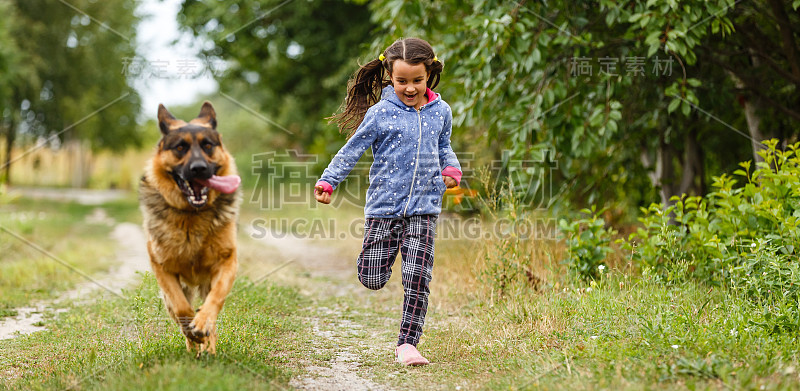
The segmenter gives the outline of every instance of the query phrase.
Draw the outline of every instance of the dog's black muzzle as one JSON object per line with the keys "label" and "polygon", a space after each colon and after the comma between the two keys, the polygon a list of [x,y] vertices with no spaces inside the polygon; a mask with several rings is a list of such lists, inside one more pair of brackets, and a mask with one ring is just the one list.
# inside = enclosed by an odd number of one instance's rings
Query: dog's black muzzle
{"label": "dog's black muzzle", "polygon": [[173,173],[173,177],[178,186],[189,203],[196,208],[204,207],[208,200],[208,196],[209,188],[205,186],[204,182],[211,178],[215,173],[217,169],[217,165],[201,157],[196,157],[191,159],[181,167],[176,167]]}

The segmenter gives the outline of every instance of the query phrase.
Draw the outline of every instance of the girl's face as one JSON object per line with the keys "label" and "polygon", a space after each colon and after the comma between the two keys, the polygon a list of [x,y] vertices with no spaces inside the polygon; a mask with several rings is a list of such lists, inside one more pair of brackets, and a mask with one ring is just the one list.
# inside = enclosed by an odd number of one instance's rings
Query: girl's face
{"label": "girl's face", "polygon": [[402,60],[397,60],[392,64],[393,71],[391,74],[391,80],[396,94],[401,101],[408,106],[418,109],[428,101],[425,95],[427,87],[428,74],[423,63],[416,64],[412,65]]}

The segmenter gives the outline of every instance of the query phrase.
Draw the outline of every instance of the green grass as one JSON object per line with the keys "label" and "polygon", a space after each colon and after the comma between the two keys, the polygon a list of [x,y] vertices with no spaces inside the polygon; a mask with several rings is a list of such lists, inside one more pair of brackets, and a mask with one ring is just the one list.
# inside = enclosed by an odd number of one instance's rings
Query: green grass
{"label": "green grass", "polygon": [[[320,320],[326,331],[336,334],[339,346],[355,346],[361,353],[360,375],[400,389],[426,384],[428,389],[471,389],[512,390],[545,389],[559,390],[632,389],[761,389],[795,389],[800,386],[797,373],[799,344],[795,335],[772,335],[749,323],[760,310],[746,301],[724,292],[695,284],[672,287],[617,275],[590,290],[570,286],[567,291],[529,292],[492,303],[488,298],[474,295],[463,305],[448,308],[447,298],[432,298],[424,336],[418,347],[434,364],[412,369],[398,367],[391,359],[392,347],[396,337],[402,292],[398,282],[390,283],[385,292],[365,292],[361,295],[319,299],[315,305],[336,309],[335,313]],[[361,326],[357,335],[341,332],[343,318]],[[379,349],[364,349],[375,341]]]}
{"label": "green grass", "polygon": [[85,307],[76,308],[48,321],[48,330],[0,343],[0,371],[7,387],[13,389],[61,389],[70,388],[107,390],[176,389],[226,390],[251,389],[279,389],[285,386],[293,372],[282,365],[288,360],[284,341],[300,330],[300,325],[289,316],[304,301],[294,291],[273,285],[255,285],[230,296],[219,320],[220,336],[217,356],[205,356],[197,359],[185,350],[184,340],[177,325],[168,318],[158,295],[158,286],[149,272],[141,284],[124,299],[118,298],[102,300]]}
{"label": "green grass", "polygon": [[[0,253],[4,254],[0,260],[0,308],[12,308],[30,303],[36,300],[55,298],[60,292],[74,287],[76,283],[85,281],[84,277],[66,267],[62,262],[90,275],[107,270],[113,262],[115,243],[109,238],[110,226],[100,223],[87,223],[86,218],[96,207],[76,204],[18,199],[6,204],[0,204],[0,226],[23,239],[18,238],[6,231],[0,231]],[[129,218],[138,209],[134,200],[128,200],[102,207],[112,216]],[[54,259],[37,250],[33,246],[43,249],[53,255]],[[0,314],[8,316],[7,311]]]}
{"label": "green grass", "polygon": [[142,220],[141,211],[139,210],[138,195],[134,193],[133,193],[122,199],[105,203],[101,206],[111,218],[119,222],[130,222],[138,224],[141,224]]}
{"label": "green grass", "polygon": [[[529,259],[545,282],[537,292],[525,285],[511,287],[502,298],[478,279],[496,242],[447,240],[438,241],[431,298],[425,332],[419,348],[433,363],[423,368],[403,368],[393,362],[393,348],[397,337],[402,291],[398,258],[393,278],[385,288],[374,293],[358,285],[354,275],[346,281],[312,276],[296,264],[291,264],[262,283],[250,287],[245,276],[258,277],[286,261],[240,229],[240,279],[221,313],[218,356],[195,359],[186,351],[178,327],[166,317],[153,277],[148,273],[141,284],[125,296],[69,308],[66,313],[47,316],[43,322],[49,330],[0,342],[0,378],[7,389],[276,389],[287,388],[291,377],[317,376],[312,367],[331,368],[349,355],[357,361],[356,374],[385,387],[439,389],[539,390],[652,389],[800,389],[800,343],[794,333],[773,333],[759,326],[768,311],[736,293],[692,281],[668,286],[649,277],[613,268],[599,283],[587,284],[568,279],[558,261],[563,251],[557,243],[531,243],[519,259]],[[59,254],[71,254],[61,241],[46,235],[67,235],[82,246],[81,255],[108,236],[85,226],[82,216],[92,209],[66,204],[46,211],[48,227],[17,221],[17,229],[32,237],[40,237]],[[303,206],[288,206],[280,210],[263,210],[245,201],[240,227],[257,218],[312,218],[345,220],[362,217],[357,207],[307,209]],[[331,255],[355,260],[360,247],[360,239],[315,242],[331,249]],[[137,218],[135,204],[129,201],[107,209],[120,220]],[[40,206],[20,201],[10,206],[20,213]],[[30,254],[16,258],[30,261]]]}

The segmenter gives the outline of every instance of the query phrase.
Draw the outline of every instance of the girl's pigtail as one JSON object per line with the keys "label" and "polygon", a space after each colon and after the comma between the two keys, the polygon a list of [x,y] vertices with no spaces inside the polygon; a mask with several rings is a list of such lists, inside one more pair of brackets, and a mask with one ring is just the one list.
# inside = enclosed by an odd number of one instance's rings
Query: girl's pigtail
{"label": "girl's pigtail", "polygon": [[369,108],[380,100],[381,89],[388,84],[384,78],[384,67],[383,62],[379,59],[375,59],[360,67],[348,83],[347,95],[340,113],[334,115],[328,118],[330,123],[336,123],[342,133],[347,134],[348,138],[353,135],[363,120],[366,113]]}
{"label": "girl's pigtail", "polygon": [[431,63],[427,68],[429,75],[427,83],[428,88],[434,89],[438,84],[440,80],[440,74],[442,73],[444,66],[442,62],[438,60],[438,58],[434,56],[434,58]]}

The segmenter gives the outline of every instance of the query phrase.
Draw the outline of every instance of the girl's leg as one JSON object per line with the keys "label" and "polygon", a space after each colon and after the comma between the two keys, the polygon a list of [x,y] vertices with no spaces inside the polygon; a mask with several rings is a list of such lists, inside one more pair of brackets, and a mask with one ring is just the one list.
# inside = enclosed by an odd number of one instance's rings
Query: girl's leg
{"label": "girl's leg", "polygon": [[401,323],[398,346],[406,343],[416,346],[422,334],[422,330],[427,309],[429,292],[429,284],[432,278],[432,272],[434,257],[434,241],[437,216],[433,215],[424,215],[420,216],[412,216],[406,219],[406,225],[401,246],[402,258],[402,281],[404,288],[403,314]]}
{"label": "girl's leg", "polygon": [[361,252],[357,261],[358,277],[360,282],[367,288],[375,290],[381,289],[388,281],[392,273],[391,268],[396,258],[402,237],[403,219],[375,218],[366,218],[365,223],[364,240]]}

